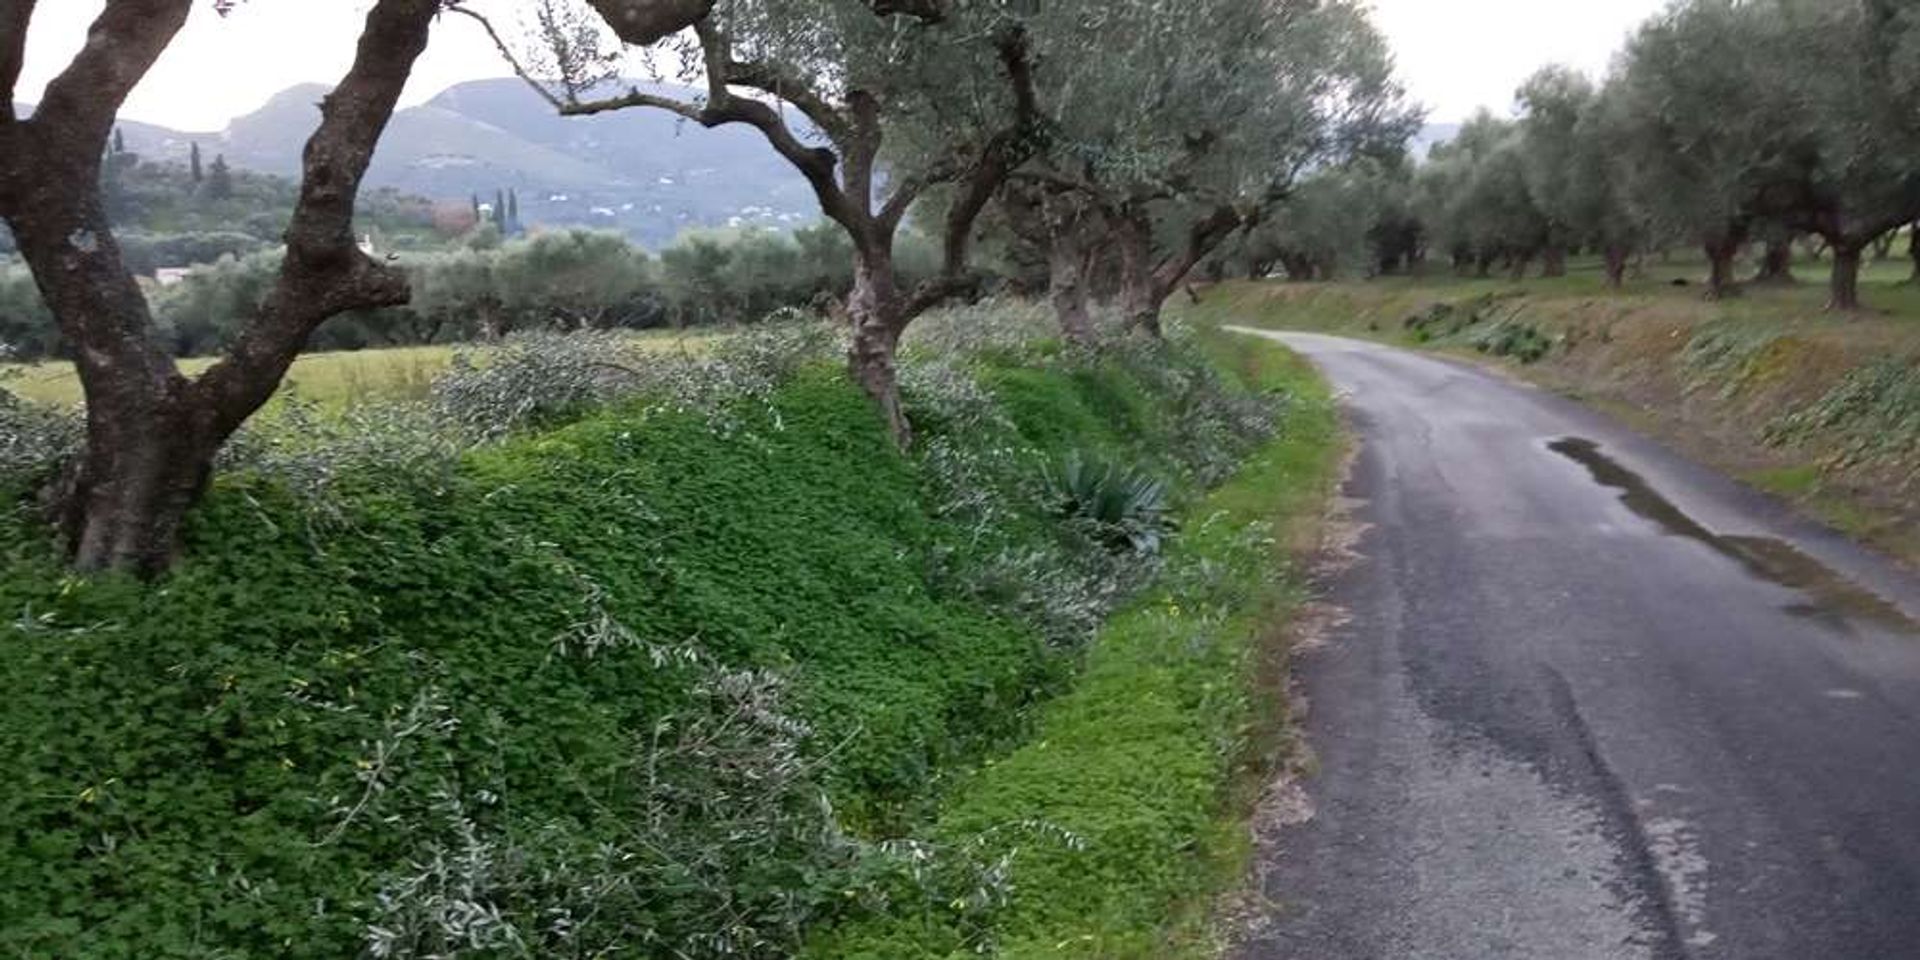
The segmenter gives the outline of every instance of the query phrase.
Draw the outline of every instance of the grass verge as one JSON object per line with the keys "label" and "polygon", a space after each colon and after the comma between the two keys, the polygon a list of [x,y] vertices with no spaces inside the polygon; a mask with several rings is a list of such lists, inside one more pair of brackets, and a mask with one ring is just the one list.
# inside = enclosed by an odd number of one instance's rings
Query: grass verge
{"label": "grass verge", "polygon": [[1253,792],[1239,788],[1268,767],[1284,735],[1285,710],[1272,670],[1283,623],[1302,596],[1292,561],[1295,533],[1318,517],[1336,471],[1340,443],[1336,415],[1325,385],[1308,365],[1279,346],[1212,332],[1205,337],[1206,351],[1250,388],[1288,396],[1281,432],[1228,482],[1188,509],[1161,583],[1109,622],[1089,649],[1082,676],[1071,691],[1040,708],[1030,740],[957,786],[941,805],[934,833],[939,842],[1010,870],[1013,883],[1004,897],[897,905],[889,914],[816,936],[806,956],[827,960],[874,960],[949,956],[1162,958],[1212,956],[1208,904],[1243,875],[1251,850],[1245,823]]}

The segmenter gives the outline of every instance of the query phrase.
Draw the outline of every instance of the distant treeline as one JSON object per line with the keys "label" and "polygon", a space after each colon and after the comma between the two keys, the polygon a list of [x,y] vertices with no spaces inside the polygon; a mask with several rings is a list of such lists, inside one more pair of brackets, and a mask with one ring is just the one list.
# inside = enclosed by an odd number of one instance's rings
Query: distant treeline
{"label": "distant treeline", "polygon": [[[324,350],[484,340],[527,329],[563,330],[684,326],[756,321],[780,308],[832,311],[852,283],[850,244],[842,230],[816,225],[785,233],[759,229],[689,231],[655,258],[617,233],[570,229],[503,241],[495,225],[483,224],[456,250],[398,256],[412,277],[413,302],[407,307],[343,315],[320,328],[309,349]],[[247,234],[217,233],[150,238],[136,233],[122,239],[132,262],[207,262],[178,283],[149,291],[161,336],[170,350],[183,357],[217,352],[257,312],[279,266],[280,251]],[[60,334],[25,267],[0,265],[0,339],[18,360],[64,356]],[[938,262],[931,244],[912,234],[900,248],[901,267],[909,277],[932,275]]]}
{"label": "distant treeline", "polygon": [[[1746,281],[1787,281],[1796,239],[1829,255],[1833,306],[1847,310],[1859,305],[1857,282],[1863,256],[1888,257],[1904,230],[1920,281],[1920,247],[1911,231],[1920,217],[1920,5],[1884,2],[1682,0],[1643,25],[1599,85],[1564,67],[1543,68],[1517,92],[1518,118],[1506,121],[1483,111],[1418,167],[1365,160],[1321,170],[1298,186],[1283,211],[1246,233],[1213,267],[1262,275],[1278,269],[1295,279],[1321,279],[1336,272],[1393,272],[1423,260],[1442,261],[1463,274],[1559,275],[1575,250],[1602,256],[1609,280],[1617,284],[1639,254],[1689,246],[1703,251],[1710,265],[1706,288],[1717,297]],[[1751,247],[1760,269],[1736,277],[1736,258]]]}

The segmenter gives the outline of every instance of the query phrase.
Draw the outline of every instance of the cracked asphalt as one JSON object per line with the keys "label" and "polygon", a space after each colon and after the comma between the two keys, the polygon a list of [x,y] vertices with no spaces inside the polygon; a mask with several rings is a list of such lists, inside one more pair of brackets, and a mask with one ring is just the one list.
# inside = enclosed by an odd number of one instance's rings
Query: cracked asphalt
{"label": "cracked asphalt", "polygon": [[1315,360],[1340,392],[1360,447],[1345,494],[1355,502],[1358,559],[1324,586],[1347,615],[1323,645],[1298,657],[1307,739],[1318,761],[1303,784],[1306,815],[1262,838],[1263,916],[1242,939],[1239,960],[1699,958],[1874,960],[1920,956],[1920,580],[1886,561],[1571,401],[1464,365],[1377,344],[1318,335],[1264,333]]}

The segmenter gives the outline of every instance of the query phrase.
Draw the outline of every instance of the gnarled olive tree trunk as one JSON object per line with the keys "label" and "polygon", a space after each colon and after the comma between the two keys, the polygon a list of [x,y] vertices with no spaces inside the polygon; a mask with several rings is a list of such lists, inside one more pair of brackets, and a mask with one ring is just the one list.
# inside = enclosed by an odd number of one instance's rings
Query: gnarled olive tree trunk
{"label": "gnarled olive tree trunk", "polygon": [[1624,284],[1625,276],[1629,266],[1631,252],[1628,247],[1611,243],[1603,250],[1606,281],[1609,287],[1619,290]]}
{"label": "gnarled olive tree trunk", "polygon": [[1121,271],[1119,297],[1119,306],[1127,328],[1141,330],[1156,338],[1162,336],[1160,313],[1165,297],[1157,282],[1153,252],[1152,221],[1143,215],[1121,215],[1108,218],[1120,258]]}
{"label": "gnarled olive tree trunk", "polygon": [[1857,311],[1862,307],[1858,287],[1860,269],[1864,256],[1866,245],[1842,239],[1831,240],[1833,261],[1829,287],[1828,309],[1845,312]]}
{"label": "gnarled olive tree trunk", "polygon": [[1545,248],[1543,256],[1543,277],[1550,278],[1560,278],[1567,275],[1567,249],[1563,244],[1555,243]]}
{"label": "gnarled olive tree trunk", "polygon": [[900,289],[889,238],[857,251],[853,285],[846,307],[852,329],[848,365],[854,379],[875,403],[893,436],[903,447],[912,441],[911,426],[905,415],[899,388],[897,354],[901,338],[909,319]]}
{"label": "gnarled olive tree trunk", "polygon": [[405,276],[360,254],[352,233],[353,202],[376,144],[426,40],[439,0],[381,0],[368,15],[353,67],[322,105],[322,122],[306,146],[300,196],[286,235],[287,246],[277,283],[226,354],[200,377],[188,379],[156,341],[150,307],[125,265],[101,201],[100,164],[119,106],[183,24],[192,0],[111,0],[90,28],[87,44],[53,83],[30,119],[15,119],[10,96],[31,3],[0,7],[0,218],[5,217],[65,340],[72,345],[87,405],[86,447],[48,491],[48,507],[64,533],[77,568],[155,574],[172,562],[186,515],[204,494],[219,447],[270,397],[311,332],[329,317],[346,310],[406,303]]}
{"label": "gnarled olive tree trunk", "polygon": [[1709,261],[1709,276],[1706,297],[1710,300],[1720,300],[1734,295],[1737,291],[1737,281],[1734,262],[1741,245],[1740,240],[1722,237],[1710,239],[1703,243],[1703,249]]}
{"label": "gnarled olive tree trunk", "polygon": [[1790,285],[1798,283],[1792,272],[1793,254],[1792,240],[1773,240],[1767,242],[1760,266],[1752,281],[1756,284],[1767,285]]}
{"label": "gnarled olive tree trunk", "polygon": [[1161,306],[1195,266],[1249,220],[1228,204],[1218,205],[1189,225],[1182,245],[1156,259],[1153,217],[1138,204],[1128,204],[1102,211],[1103,220],[1114,237],[1121,264],[1120,307],[1129,329],[1138,329],[1156,338],[1162,337]]}

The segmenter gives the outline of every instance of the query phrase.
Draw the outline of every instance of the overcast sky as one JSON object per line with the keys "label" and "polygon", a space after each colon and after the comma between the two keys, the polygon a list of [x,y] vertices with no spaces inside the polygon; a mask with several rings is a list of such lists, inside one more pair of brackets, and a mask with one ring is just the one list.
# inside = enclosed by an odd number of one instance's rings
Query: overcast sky
{"label": "overcast sky", "polygon": [[[1377,22],[1394,45],[1403,77],[1416,98],[1430,107],[1434,121],[1461,120],[1482,105],[1505,115],[1517,85],[1540,64],[1562,62],[1599,75],[1633,26],[1665,5],[1665,0],[1374,0]],[[218,130],[232,117],[254,109],[275,92],[297,83],[337,81],[351,60],[355,39],[371,0],[251,0],[223,21],[201,0],[184,31],[129,100],[123,116],[187,130]],[[410,85],[405,103],[419,103],[460,80],[503,75],[506,70],[478,27],[460,17],[443,20]],[[26,68],[17,93],[21,100],[36,100],[43,85],[83,43],[86,27],[105,0],[63,0],[40,3],[32,22]],[[508,26],[516,23],[515,0],[478,0],[474,5]]]}

